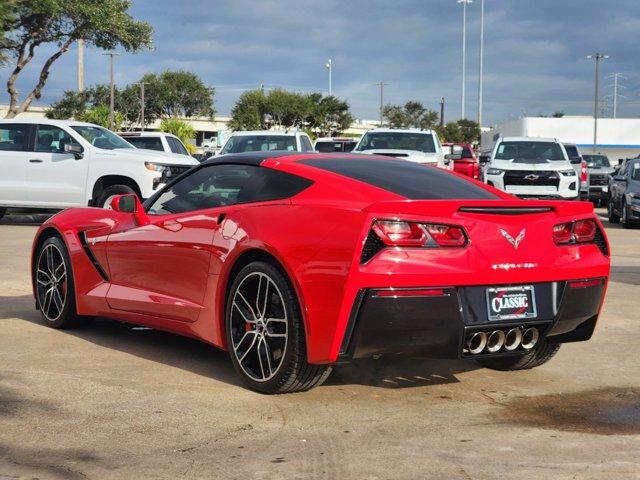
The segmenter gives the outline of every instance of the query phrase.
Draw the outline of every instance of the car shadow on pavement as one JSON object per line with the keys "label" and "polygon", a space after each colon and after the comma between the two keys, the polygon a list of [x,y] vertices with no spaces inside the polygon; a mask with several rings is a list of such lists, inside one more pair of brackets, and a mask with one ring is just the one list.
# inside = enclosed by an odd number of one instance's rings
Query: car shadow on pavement
{"label": "car shadow on pavement", "polygon": [[631,285],[640,285],[640,266],[611,266],[610,281],[615,282],[625,283]]}
{"label": "car shadow on pavement", "polygon": [[[221,350],[197,340],[174,334],[98,317],[85,328],[61,331],[98,345],[185,370],[234,385],[242,384],[235,372],[227,353]],[[355,384],[394,389],[453,383],[457,383],[456,374],[480,368],[474,361],[437,360],[415,355],[408,357],[385,356],[378,360],[357,360],[352,363],[335,367],[326,384],[331,385],[342,385]],[[0,319],[16,318],[40,325],[44,325],[39,313],[35,310],[33,298],[29,295],[12,297],[0,295]]]}

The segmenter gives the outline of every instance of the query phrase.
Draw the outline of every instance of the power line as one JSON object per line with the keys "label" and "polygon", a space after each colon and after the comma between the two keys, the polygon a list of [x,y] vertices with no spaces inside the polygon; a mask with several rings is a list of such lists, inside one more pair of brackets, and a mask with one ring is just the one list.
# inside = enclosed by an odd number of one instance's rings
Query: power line
{"label": "power line", "polygon": [[628,79],[620,73],[615,72],[610,75],[606,78],[613,78],[614,80],[613,86],[613,118],[617,118],[617,112],[618,98],[624,98],[624,96],[618,93],[619,88],[627,88],[623,85],[619,85],[618,79]]}

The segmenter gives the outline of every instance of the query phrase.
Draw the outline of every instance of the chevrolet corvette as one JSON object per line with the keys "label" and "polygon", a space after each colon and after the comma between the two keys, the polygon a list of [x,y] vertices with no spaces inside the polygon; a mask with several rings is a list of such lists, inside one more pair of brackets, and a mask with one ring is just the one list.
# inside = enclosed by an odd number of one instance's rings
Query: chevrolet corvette
{"label": "chevrolet corvette", "polygon": [[521,200],[461,175],[391,157],[351,154],[259,152],[221,156],[203,163],[174,179],[142,204],[135,195],[119,195],[112,200],[111,209],[75,208],[59,212],[40,226],[33,243],[31,269],[36,306],[48,327],[69,328],[85,324],[93,317],[104,317],[193,337],[228,351],[237,373],[249,388],[266,393],[302,392],[324,382],[334,365],[360,358],[417,353],[436,358],[475,359],[481,366],[501,370],[529,369],[547,362],[565,342],[586,341],[592,336],[603,302],[609,275],[609,246],[602,225],[588,202]]}

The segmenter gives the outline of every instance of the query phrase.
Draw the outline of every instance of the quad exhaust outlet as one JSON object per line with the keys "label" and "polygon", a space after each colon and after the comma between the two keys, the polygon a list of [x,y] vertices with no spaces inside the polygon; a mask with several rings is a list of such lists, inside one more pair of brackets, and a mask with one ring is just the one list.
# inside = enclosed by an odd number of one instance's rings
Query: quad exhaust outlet
{"label": "quad exhaust outlet", "polygon": [[532,349],[537,345],[540,335],[538,328],[521,326],[507,329],[495,329],[483,331],[476,331],[468,334],[465,343],[465,353],[476,355],[482,353],[514,352],[519,349],[523,351],[528,351]]}

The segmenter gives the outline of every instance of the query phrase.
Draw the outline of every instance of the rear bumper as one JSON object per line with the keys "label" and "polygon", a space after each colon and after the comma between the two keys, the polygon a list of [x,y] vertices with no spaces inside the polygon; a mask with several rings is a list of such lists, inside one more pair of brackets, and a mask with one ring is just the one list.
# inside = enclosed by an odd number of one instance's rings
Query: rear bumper
{"label": "rear bumper", "polygon": [[[464,350],[464,342],[470,332],[489,329],[535,326],[547,340],[557,343],[588,340],[593,333],[606,288],[606,278],[598,278],[583,282],[567,281],[534,284],[537,303],[537,318],[521,320],[488,321],[485,293],[487,286],[433,288],[408,290],[401,296],[394,296],[391,289],[364,289],[360,291],[354,304],[340,349],[339,361],[368,357],[379,354],[397,354],[417,352],[433,358],[459,358],[469,356]],[[509,354],[522,354],[524,350],[515,350]],[[504,351],[495,354],[505,355]]]}

